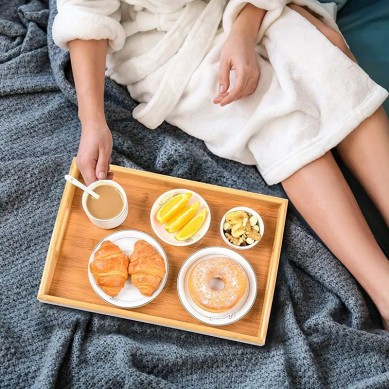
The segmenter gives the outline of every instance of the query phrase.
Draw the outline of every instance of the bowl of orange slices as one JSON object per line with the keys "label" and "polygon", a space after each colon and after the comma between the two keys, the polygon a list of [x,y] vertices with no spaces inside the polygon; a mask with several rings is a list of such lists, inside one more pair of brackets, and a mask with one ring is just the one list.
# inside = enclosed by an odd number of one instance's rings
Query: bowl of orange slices
{"label": "bowl of orange slices", "polygon": [[211,218],[209,207],[207,203],[199,194],[187,189],[174,189],[160,195],[154,203],[151,209],[150,216],[151,225],[156,235],[163,241],[171,245],[178,246],[185,246],[193,244],[200,240],[206,233],[209,229]]}

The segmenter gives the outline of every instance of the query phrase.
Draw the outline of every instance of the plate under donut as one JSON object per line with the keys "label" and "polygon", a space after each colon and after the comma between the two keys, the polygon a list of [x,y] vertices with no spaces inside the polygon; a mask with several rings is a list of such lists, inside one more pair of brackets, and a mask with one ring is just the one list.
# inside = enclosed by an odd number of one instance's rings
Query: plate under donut
{"label": "plate under donut", "polygon": [[[241,255],[232,250],[222,247],[210,247],[200,250],[189,256],[180,269],[177,282],[178,294],[182,304],[187,311],[198,320],[209,325],[218,326],[225,326],[237,321],[244,317],[251,309],[255,301],[257,292],[257,280],[253,269],[247,260]],[[241,265],[246,273],[248,280],[248,287],[245,294],[237,305],[230,310],[225,312],[217,313],[207,311],[198,306],[193,300],[189,294],[188,289],[188,277],[192,268],[201,261],[214,256],[231,258]]]}

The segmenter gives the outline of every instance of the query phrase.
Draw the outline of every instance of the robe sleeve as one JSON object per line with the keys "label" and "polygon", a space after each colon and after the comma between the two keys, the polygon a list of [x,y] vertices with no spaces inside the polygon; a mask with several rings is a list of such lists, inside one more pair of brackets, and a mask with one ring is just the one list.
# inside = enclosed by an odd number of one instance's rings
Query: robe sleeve
{"label": "robe sleeve", "polygon": [[250,3],[257,7],[267,11],[258,33],[257,42],[260,42],[269,27],[281,14],[286,5],[292,2],[298,5],[306,6],[313,10],[316,13],[322,16],[325,22],[333,28],[337,30],[337,28],[335,21],[336,8],[330,4],[326,8],[316,0],[251,0],[247,1],[239,0],[230,0],[227,5],[223,17],[223,29],[228,33],[230,32],[233,24],[238,15],[246,4]]}
{"label": "robe sleeve", "polygon": [[55,43],[61,48],[68,49],[68,42],[75,39],[88,40],[95,40],[108,39],[108,54],[119,50],[123,47],[126,36],[123,28],[120,22],[120,0],[92,0],[57,0],[58,13],[55,18],[53,26],[53,38]]}

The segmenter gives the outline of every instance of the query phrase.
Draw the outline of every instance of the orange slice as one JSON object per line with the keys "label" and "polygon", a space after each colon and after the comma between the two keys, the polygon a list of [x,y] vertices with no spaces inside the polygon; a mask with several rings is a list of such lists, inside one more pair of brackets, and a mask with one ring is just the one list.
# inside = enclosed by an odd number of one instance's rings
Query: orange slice
{"label": "orange slice", "polygon": [[176,195],[171,199],[164,204],[158,211],[156,215],[156,219],[161,223],[165,223],[175,216],[179,211],[183,209],[189,200],[192,194],[189,192],[187,193],[183,193]]}
{"label": "orange slice", "polygon": [[191,205],[186,207],[170,220],[166,225],[166,230],[170,233],[176,232],[178,231],[186,225],[195,215],[199,207],[200,203],[199,200]]}
{"label": "orange slice", "polygon": [[175,235],[175,239],[179,241],[183,241],[188,239],[193,236],[196,232],[198,232],[204,223],[207,215],[207,211],[206,208],[204,208],[193,218]]}

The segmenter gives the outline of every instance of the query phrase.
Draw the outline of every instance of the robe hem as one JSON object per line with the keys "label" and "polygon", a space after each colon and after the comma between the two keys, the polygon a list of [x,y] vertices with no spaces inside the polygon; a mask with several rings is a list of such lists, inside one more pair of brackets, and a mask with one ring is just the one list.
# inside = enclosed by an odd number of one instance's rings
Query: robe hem
{"label": "robe hem", "polygon": [[304,166],[317,159],[336,146],[347,136],[361,123],[375,112],[382,104],[388,96],[388,92],[383,88],[377,85],[372,92],[362,103],[357,106],[347,115],[346,119],[339,123],[334,130],[326,134],[326,136],[320,138],[283,159],[270,169],[262,172],[259,166],[257,167],[265,181],[270,185],[278,184],[293,174]]}

